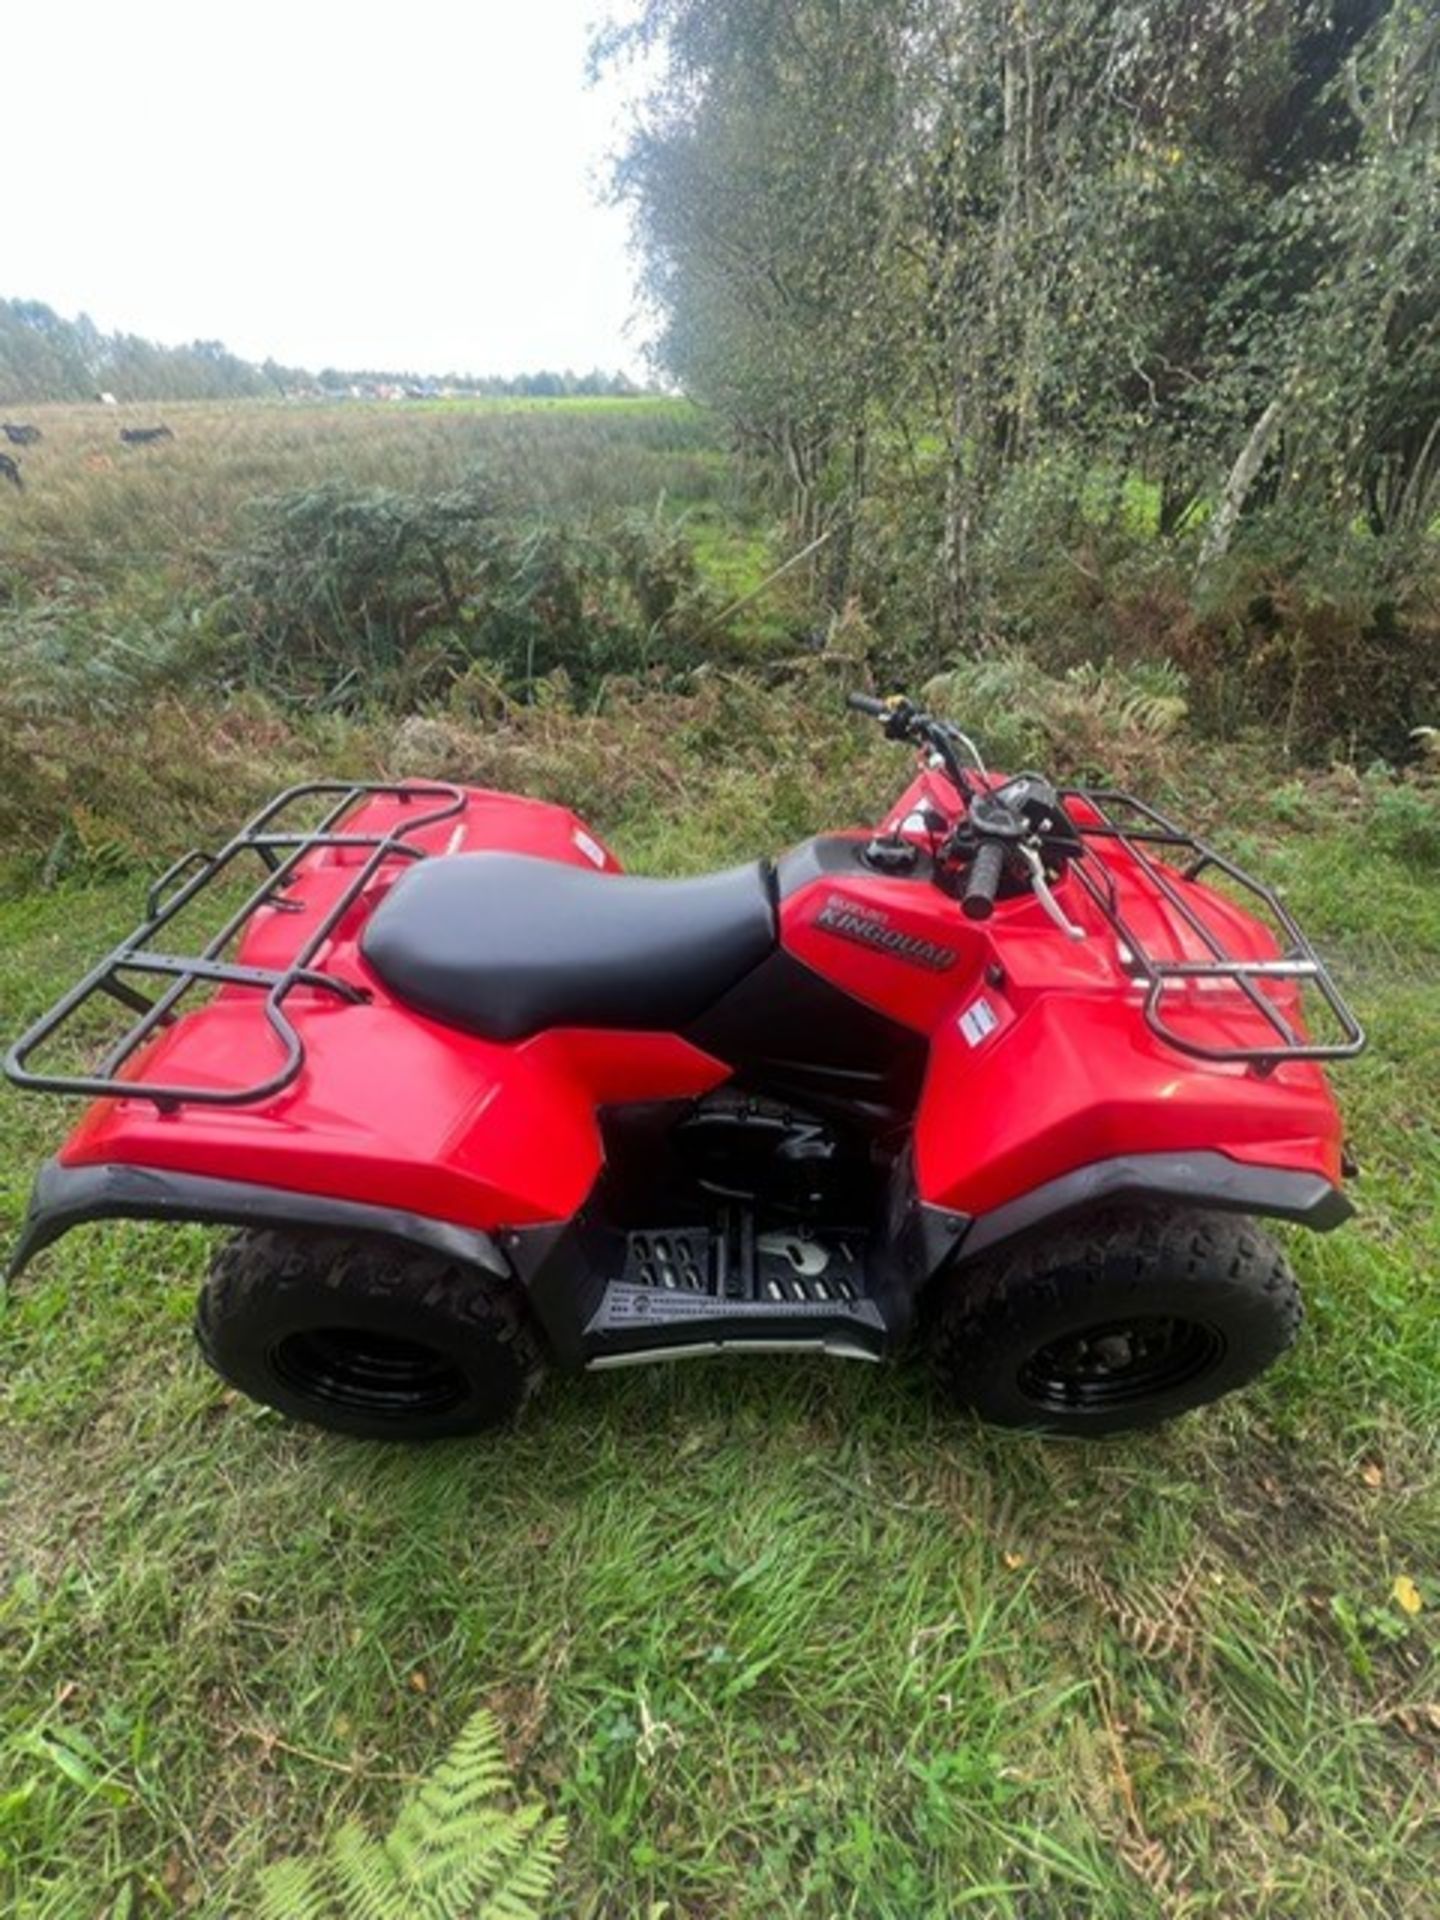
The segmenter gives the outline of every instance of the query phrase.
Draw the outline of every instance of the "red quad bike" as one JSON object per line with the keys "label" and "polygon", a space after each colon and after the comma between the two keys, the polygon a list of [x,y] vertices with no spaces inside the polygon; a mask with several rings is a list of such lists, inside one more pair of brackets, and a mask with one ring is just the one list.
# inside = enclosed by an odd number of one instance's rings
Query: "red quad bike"
{"label": "red quad bike", "polygon": [[[1158,1422],[1253,1379],[1293,1342],[1301,1314],[1295,1279],[1256,1214],[1328,1229],[1345,1219],[1340,1119],[1318,1062],[1358,1053],[1364,1035],[1282,901],[1223,856],[1131,796],[988,774],[967,735],[909,704],[854,695],[849,703],[919,750],[916,776],[879,828],[822,834],[782,856],[691,879],[632,878],[579,818],[558,805],[440,782],[303,785],[275,799],[216,854],[190,853],[154,886],[144,922],[17,1042],[5,1069],[20,1086],[96,1097],[60,1154],[40,1171],[14,1270],[77,1223],[112,1215],[238,1227],[217,1254],[198,1306],[199,1345],[224,1379],[289,1415],[356,1435],[427,1438],[493,1426],[514,1416],[544,1373],[732,1350],[888,1357],[922,1336],[953,1399],[1002,1424],[1086,1435]],[[219,930],[182,944],[175,925],[220,894]],[[92,1015],[103,1005],[125,1017],[96,1064]],[[92,1045],[78,1069],[64,1043],[80,1028]]]}

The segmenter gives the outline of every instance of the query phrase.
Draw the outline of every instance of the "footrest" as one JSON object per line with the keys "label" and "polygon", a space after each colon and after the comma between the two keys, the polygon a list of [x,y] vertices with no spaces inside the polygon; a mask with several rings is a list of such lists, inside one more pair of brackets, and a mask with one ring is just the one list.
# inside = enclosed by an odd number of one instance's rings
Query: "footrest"
{"label": "footrest", "polygon": [[593,1363],[676,1349],[705,1351],[726,1345],[826,1347],[878,1358],[887,1326],[877,1303],[866,1294],[863,1236],[830,1233],[822,1239],[792,1226],[759,1227],[750,1211],[734,1207],[710,1226],[655,1227],[628,1232],[620,1272],[611,1277],[585,1335]]}
{"label": "footrest", "polygon": [[755,1281],[757,1298],[774,1303],[848,1304],[858,1301],[866,1290],[860,1238],[833,1236],[821,1241],[781,1230],[758,1235],[755,1244]]}
{"label": "footrest", "polygon": [[830,1235],[825,1240],[787,1228],[757,1232],[749,1216],[740,1213],[715,1230],[691,1227],[634,1231],[628,1235],[620,1284],[724,1300],[759,1301],[779,1305],[853,1303],[865,1293],[863,1246],[859,1236]]}
{"label": "footrest", "polygon": [[718,1244],[706,1230],[678,1229],[667,1231],[632,1232],[628,1237],[625,1265],[622,1278],[624,1284],[695,1293],[711,1292]]}

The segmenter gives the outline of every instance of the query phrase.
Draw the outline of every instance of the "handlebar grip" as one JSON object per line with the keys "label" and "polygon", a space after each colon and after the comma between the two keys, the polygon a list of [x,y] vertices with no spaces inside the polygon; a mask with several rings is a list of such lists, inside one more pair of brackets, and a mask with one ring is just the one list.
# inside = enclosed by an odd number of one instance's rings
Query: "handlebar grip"
{"label": "handlebar grip", "polygon": [[986,920],[992,915],[997,892],[1004,868],[1006,851],[1003,845],[993,839],[982,842],[973,859],[961,904],[965,916],[972,920]]}
{"label": "handlebar grip", "polygon": [[891,716],[892,708],[887,702],[874,696],[858,692],[852,692],[847,695],[847,705],[850,709],[878,719],[887,719]]}

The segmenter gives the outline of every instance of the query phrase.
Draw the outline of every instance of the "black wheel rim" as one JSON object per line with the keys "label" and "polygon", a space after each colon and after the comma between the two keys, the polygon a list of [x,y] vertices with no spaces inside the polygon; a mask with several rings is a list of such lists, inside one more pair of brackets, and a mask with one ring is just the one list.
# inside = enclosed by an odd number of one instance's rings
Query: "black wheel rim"
{"label": "black wheel rim", "polygon": [[1151,1315],[1111,1321],[1075,1330],[1038,1349],[1021,1367],[1018,1383],[1027,1396],[1049,1412],[1107,1411],[1169,1396],[1210,1371],[1224,1355],[1224,1340],[1213,1327],[1176,1316]]}
{"label": "black wheel rim", "polygon": [[291,1333],[272,1350],[273,1369],[287,1388],[316,1403],[373,1417],[406,1420],[448,1413],[468,1398],[469,1388],[464,1374],[443,1354],[418,1342],[360,1327],[325,1327]]}

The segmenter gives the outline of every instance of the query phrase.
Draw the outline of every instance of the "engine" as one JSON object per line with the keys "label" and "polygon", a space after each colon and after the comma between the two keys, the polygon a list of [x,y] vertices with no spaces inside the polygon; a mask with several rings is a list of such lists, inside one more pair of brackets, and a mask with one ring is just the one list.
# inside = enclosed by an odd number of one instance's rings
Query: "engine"
{"label": "engine", "polygon": [[721,1093],[700,1101],[675,1130],[675,1146],[697,1184],[719,1197],[756,1203],[788,1214],[805,1217],[850,1212],[864,1205],[877,1177],[868,1147],[825,1121],[768,1100],[732,1093]]}

